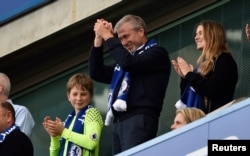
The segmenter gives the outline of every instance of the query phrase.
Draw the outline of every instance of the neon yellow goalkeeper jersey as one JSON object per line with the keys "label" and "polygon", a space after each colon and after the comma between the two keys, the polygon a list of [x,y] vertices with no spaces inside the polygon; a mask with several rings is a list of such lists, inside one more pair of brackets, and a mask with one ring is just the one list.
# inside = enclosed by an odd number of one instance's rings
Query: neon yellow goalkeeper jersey
{"label": "neon yellow goalkeeper jersey", "polygon": [[[67,152],[66,154],[68,142],[71,142],[83,148],[82,153],[82,154],[78,156],[98,156],[99,154],[99,145],[102,131],[103,127],[103,121],[100,113],[97,109],[92,107],[87,110],[84,122],[84,130],[83,134],[78,133],[72,131],[73,126],[75,121],[76,116],[74,118],[70,125],[68,129],[64,127],[61,137],[65,139],[66,140],[64,149],[64,153],[63,156],[67,156]],[[51,137],[50,150],[50,156],[59,156],[60,146],[60,136],[56,136],[58,137]]]}

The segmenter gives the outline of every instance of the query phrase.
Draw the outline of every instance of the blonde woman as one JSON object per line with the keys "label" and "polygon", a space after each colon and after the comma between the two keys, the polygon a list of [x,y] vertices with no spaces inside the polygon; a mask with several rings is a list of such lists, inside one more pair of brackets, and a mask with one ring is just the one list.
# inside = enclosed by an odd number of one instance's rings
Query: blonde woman
{"label": "blonde woman", "polygon": [[[180,89],[181,87],[181,93],[186,92],[193,92],[199,96],[186,96],[189,98],[185,101],[191,101],[191,108],[192,105],[201,109],[206,113],[208,113],[224,105],[233,100],[235,89],[238,79],[238,72],[237,65],[232,55],[227,46],[227,42],[224,29],[222,25],[217,22],[213,21],[206,20],[199,23],[196,28],[195,36],[195,40],[197,49],[201,51],[201,54],[197,61],[197,68],[195,68],[185,60],[181,57],[179,57],[175,60],[172,60],[172,63],[176,72],[181,78]],[[193,97],[199,97],[199,100],[189,99]],[[198,100],[198,105],[193,102],[197,102]]]}
{"label": "blonde woman", "polygon": [[188,107],[190,108],[177,109],[176,111],[176,115],[174,121],[175,122],[171,125],[171,129],[173,130],[181,127],[185,125],[201,118],[205,116],[205,113],[200,109],[192,107]]}

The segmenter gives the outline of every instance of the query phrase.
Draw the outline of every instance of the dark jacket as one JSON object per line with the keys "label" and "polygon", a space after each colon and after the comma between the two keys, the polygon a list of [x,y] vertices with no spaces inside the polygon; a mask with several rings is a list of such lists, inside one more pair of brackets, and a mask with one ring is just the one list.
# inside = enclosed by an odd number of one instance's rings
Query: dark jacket
{"label": "dark jacket", "polygon": [[119,64],[124,71],[129,71],[131,75],[130,82],[130,87],[128,95],[127,104],[127,112],[117,112],[113,110],[115,118],[121,120],[129,117],[134,114],[143,113],[151,115],[157,119],[159,118],[162,108],[167,87],[169,80],[171,65],[168,53],[163,47],[157,46],[152,47],[139,54],[136,51],[134,55],[132,55],[125,49],[123,47],[119,40],[115,38],[110,38],[105,42],[105,46],[113,59],[114,59],[115,63],[114,65],[109,66],[104,64],[103,55],[103,47],[97,48],[92,48],[90,52],[90,76],[96,81],[108,84],[112,83],[111,82],[113,73],[115,64],[117,64]]}
{"label": "dark jacket", "polygon": [[183,78],[180,85],[182,93],[187,85],[188,84],[190,84],[196,91],[199,94],[203,97],[207,97],[207,105],[205,110],[203,112],[208,113],[224,105],[233,100],[235,89],[238,79],[238,74],[237,65],[231,54],[227,53],[223,53],[216,59],[215,64],[213,71],[212,71],[205,76],[205,78],[201,77],[201,75],[193,72],[188,72],[184,80]]}
{"label": "dark jacket", "polygon": [[4,143],[0,143],[0,156],[33,156],[34,152],[33,145],[31,141],[27,135],[22,132],[18,129],[17,129],[13,131],[8,135],[7,136],[3,142]]}

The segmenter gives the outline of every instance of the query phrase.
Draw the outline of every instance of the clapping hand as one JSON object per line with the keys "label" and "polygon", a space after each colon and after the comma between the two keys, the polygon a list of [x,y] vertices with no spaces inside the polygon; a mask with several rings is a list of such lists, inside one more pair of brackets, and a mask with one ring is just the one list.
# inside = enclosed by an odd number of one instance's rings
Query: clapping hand
{"label": "clapping hand", "polygon": [[173,65],[175,70],[180,77],[184,78],[188,72],[193,72],[194,68],[193,69],[193,65],[187,63],[183,58],[179,57],[175,60],[173,60],[171,61]]}
{"label": "clapping hand", "polygon": [[60,118],[57,117],[55,121],[52,120],[50,116],[46,116],[44,119],[43,126],[45,130],[49,133],[49,135],[53,137],[60,136],[63,130],[64,130],[64,126],[63,123]]}
{"label": "clapping hand", "polygon": [[250,25],[248,24],[246,24],[245,30],[247,39],[250,40]]}

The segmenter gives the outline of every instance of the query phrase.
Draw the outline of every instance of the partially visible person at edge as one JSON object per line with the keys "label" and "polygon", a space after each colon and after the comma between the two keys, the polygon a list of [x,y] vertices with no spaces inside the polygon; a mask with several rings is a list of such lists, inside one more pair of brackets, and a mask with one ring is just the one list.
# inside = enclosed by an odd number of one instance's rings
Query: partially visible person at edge
{"label": "partially visible person at edge", "polygon": [[15,124],[15,111],[13,107],[8,101],[4,100],[5,101],[0,101],[0,155],[3,156],[19,156],[17,155],[24,156],[33,156],[34,151],[33,146],[33,145],[30,139],[26,134],[21,131],[19,126]]}
{"label": "partially visible person at edge", "polygon": [[193,107],[190,107],[188,108],[177,109],[176,111],[176,113],[175,117],[174,122],[171,126],[172,131],[173,130],[181,127],[201,118],[205,116],[205,114],[201,109]]}
{"label": "partially visible person at edge", "polygon": [[[107,113],[105,123],[107,126],[111,124],[113,129],[112,134],[113,154],[117,154],[156,137],[158,129],[159,118],[162,108],[171,70],[171,64],[168,53],[165,48],[158,45],[154,39],[148,40],[146,36],[147,31],[145,22],[141,17],[133,15],[125,15],[115,24],[114,31],[111,23],[103,19],[97,19],[94,28],[95,35],[94,44],[90,51],[90,76],[96,81],[107,84],[110,84],[110,89],[108,101],[108,112],[114,117],[110,119]],[[105,65],[103,57],[105,49],[109,53],[115,62],[113,65]],[[118,39],[113,35],[118,34]]]}
{"label": "partially visible person at edge", "polygon": [[237,65],[231,53],[228,48],[224,29],[222,25],[217,22],[213,21],[206,20],[199,23],[196,28],[195,39],[197,49],[201,51],[201,54],[197,61],[197,68],[194,70],[193,66],[185,61],[182,57],[178,57],[176,60],[172,60],[173,65],[176,72],[181,77],[181,81],[180,86],[182,95],[186,87],[190,86],[194,89],[196,93],[200,95],[202,100],[200,107],[206,114],[209,113],[233,100],[235,89],[238,79],[238,72]]}
{"label": "partially visible person at edge", "polygon": [[11,87],[11,83],[9,77],[4,73],[0,73],[0,100],[6,100],[10,103],[11,103],[15,110],[16,114],[15,119],[16,117],[16,124],[20,127],[21,131],[25,133],[27,136],[31,137],[32,131],[35,125],[34,119],[33,118],[29,110],[25,106],[16,104],[13,104],[13,102],[9,97]]}
{"label": "partially visible person at edge", "polygon": [[250,25],[248,24],[246,24],[245,30],[247,39],[250,40]]}
{"label": "partially visible person at edge", "polygon": [[103,125],[103,121],[100,112],[96,108],[91,105],[91,100],[93,96],[93,80],[89,76],[84,74],[79,73],[72,76],[67,83],[67,96],[69,101],[74,109],[67,117],[64,123],[57,116],[55,120],[52,120],[50,116],[46,116],[44,119],[43,125],[45,129],[51,137],[50,149],[50,156],[64,156],[68,155],[87,156],[99,156],[99,144],[101,136]]}

